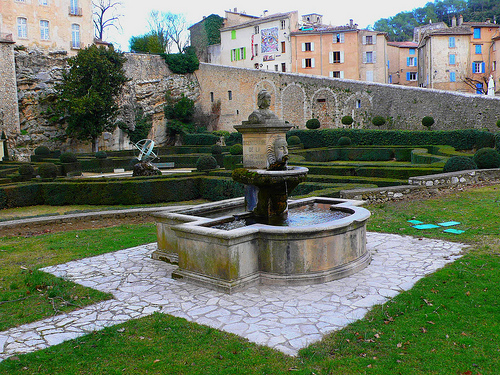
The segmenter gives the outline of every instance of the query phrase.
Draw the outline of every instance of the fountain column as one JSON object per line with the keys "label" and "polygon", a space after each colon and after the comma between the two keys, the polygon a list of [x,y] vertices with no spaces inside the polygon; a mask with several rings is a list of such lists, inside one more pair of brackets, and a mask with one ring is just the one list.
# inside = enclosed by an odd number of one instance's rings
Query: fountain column
{"label": "fountain column", "polygon": [[252,211],[257,220],[263,222],[271,224],[278,224],[287,217],[288,207],[288,194],[301,182],[305,181],[308,168],[288,168],[287,164],[288,156],[288,151],[286,139],[286,134],[292,126],[279,118],[269,109],[271,97],[267,91],[263,90],[258,95],[258,109],[251,113],[247,121],[243,121],[241,125],[233,126],[236,130],[242,134],[243,142],[243,168],[234,170],[233,175],[234,180],[245,184],[245,202],[247,211]]}

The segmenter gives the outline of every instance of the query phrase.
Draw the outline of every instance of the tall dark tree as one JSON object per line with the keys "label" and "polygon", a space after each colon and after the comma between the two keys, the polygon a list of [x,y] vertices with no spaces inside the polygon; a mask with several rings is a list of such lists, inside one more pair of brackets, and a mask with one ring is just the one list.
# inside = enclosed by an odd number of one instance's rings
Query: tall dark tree
{"label": "tall dark tree", "polygon": [[57,93],[55,105],[55,115],[52,120],[67,123],[66,131],[67,135],[82,140],[92,141],[92,152],[98,151],[98,139],[104,131],[112,131],[116,127],[115,120],[118,110],[116,99],[124,84],[128,81],[123,66],[125,59],[123,53],[118,52],[111,48],[92,46],[79,51],[77,55],[68,59],[69,68],[63,75],[62,82],[56,86]]}

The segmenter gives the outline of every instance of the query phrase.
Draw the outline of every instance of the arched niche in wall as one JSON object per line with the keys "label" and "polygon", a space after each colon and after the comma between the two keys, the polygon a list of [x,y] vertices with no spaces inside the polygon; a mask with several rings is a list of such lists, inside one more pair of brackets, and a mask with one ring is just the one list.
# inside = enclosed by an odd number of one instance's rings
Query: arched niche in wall
{"label": "arched niche in wall", "polygon": [[304,89],[300,86],[296,84],[290,84],[282,90],[282,102],[283,120],[287,121],[295,127],[293,128],[298,128],[302,129],[305,128],[306,116],[306,95]]}
{"label": "arched niche in wall", "polygon": [[335,119],[338,106],[337,96],[331,89],[327,88],[323,88],[316,91],[311,99],[312,118],[317,118],[320,122],[322,128],[330,128],[334,127],[335,123]]}
{"label": "arched niche in wall", "polygon": [[348,97],[343,105],[339,108],[339,112],[338,116],[340,127],[341,125],[340,120],[343,116],[350,115],[353,117],[354,123],[351,127],[359,126],[365,123],[370,121],[370,114],[372,113],[373,107],[372,100],[373,100],[372,96],[365,92],[356,92]]}

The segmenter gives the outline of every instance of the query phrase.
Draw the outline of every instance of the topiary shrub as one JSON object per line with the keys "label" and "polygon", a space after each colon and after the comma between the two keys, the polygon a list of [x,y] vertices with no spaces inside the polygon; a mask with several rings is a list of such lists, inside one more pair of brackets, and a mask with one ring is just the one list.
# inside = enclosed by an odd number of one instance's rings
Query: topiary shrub
{"label": "topiary shrub", "polygon": [[347,137],[340,137],[338,141],[338,145],[341,146],[348,146],[352,144],[351,138]]}
{"label": "topiary shrub", "polygon": [[211,146],[211,153],[214,154],[222,154],[223,148],[222,150],[222,146],[216,144]]}
{"label": "topiary shrub", "polygon": [[243,153],[243,146],[240,144],[234,144],[234,145],[230,147],[229,151],[231,155],[242,155]]}
{"label": "topiary shrub", "polygon": [[353,116],[348,115],[347,116],[343,116],[341,119],[341,123],[344,125],[351,125],[354,121],[352,117]]}
{"label": "topiary shrub", "polygon": [[500,128],[500,118],[498,121],[497,119],[496,126]]}
{"label": "topiary shrub", "polygon": [[35,175],[35,171],[34,167],[30,164],[26,164],[21,164],[18,169],[19,174],[22,176],[27,176],[31,177]]}
{"label": "topiary shrub", "polygon": [[301,141],[299,137],[297,136],[290,136],[287,141],[287,142],[289,146],[293,146],[301,144]]}
{"label": "topiary shrub", "polygon": [[318,129],[320,126],[320,122],[318,119],[314,118],[307,120],[306,124],[306,128],[311,130]]}
{"label": "topiary shrub", "polygon": [[494,138],[495,142],[495,147],[498,152],[500,152],[500,133],[497,133]]}
{"label": "topiary shrub", "polygon": [[444,173],[454,172],[458,171],[467,170],[477,169],[477,165],[472,158],[465,156],[454,156],[449,158],[444,167],[443,170]]}
{"label": "topiary shrub", "polygon": [[75,163],[78,161],[76,156],[74,153],[70,152],[65,152],[60,155],[59,159],[61,163]]}
{"label": "topiary shrub", "polygon": [[50,151],[48,147],[44,146],[40,146],[36,148],[35,147],[34,154],[38,156],[44,156],[46,157],[50,156]]}
{"label": "topiary shrub", "polygon": [[384,117],[380,116],[376,116],[372,118],[372,124],[378,127],[384,125],[386,123],[386,119]]}
{"label": "topiary shrub", "polygon": [[434,117],[428,116],[424,116],[422,120],[422,125],[428,128],[430,128],[435,122],[433,118]]}
{"label": "topiary shrub", "polygon": [[477,165],[478,169],[483,169],[500,168],[500,153],[492,148],[483,148],[479,150],[474,154],[474,160]]}
{"label": "topiary shrub", "polygon": [[52,163],[42,163],[38,168],[38,174],[39,174],[41,178],[48,179],[52,179],[56,178],[58,173],[58,169],[56,165]]}
{"label": "topiary shrub", "polygon": [[199,171],[208,171],[217,168],[217,162],[215,158],[213,156],[209,155],[203,155],[198,158],[198,159],[196,163],[196,169]]}
{"label": "topiary shrub", "polygon": [[99,151],[95,153],[95,157],[98,159],[106,159],[107,157],[107,153],[104,151]]}

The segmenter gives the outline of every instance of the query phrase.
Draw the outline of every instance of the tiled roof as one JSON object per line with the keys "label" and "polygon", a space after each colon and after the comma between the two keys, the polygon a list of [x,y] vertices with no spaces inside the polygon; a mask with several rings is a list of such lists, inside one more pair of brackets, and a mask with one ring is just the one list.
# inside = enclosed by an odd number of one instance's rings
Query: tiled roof
{"label": "tiled roof", "polygon": [[402,48],[415,48],[419,45],[418,44],[414,42],[410,42],[406,41],[407,42],[389,42],[387,43],[388,45],[397,47]]}
{"label": "tiled roof", "polygon": [[425,36],[432,35],[465,35],[472,34],[472,32],[470,26],[466,26],[463,25],[459,26],[440,29],[430,30],[424,33]]}
{"label": "tiled roof", "polygon": [[462,25],[472,27],[489,27],[496,28],[500,27],[500,25],[498,24],[493,23],[489,22],[463,22]]}
{"label": "tiled roof", "polygon": [[281,13],[273,14],[268,16],[262,17],[257,18],[257,19],[246,22],[236,25],[228,27],[221,29],[221,31],[233,30],[236,29],[259,25],[262,23],[269,22],[269,21],[278,20],[290,17],[292,14],[297,12],[298,11],[294,11],[292,12]]}

